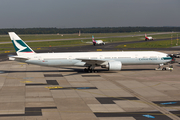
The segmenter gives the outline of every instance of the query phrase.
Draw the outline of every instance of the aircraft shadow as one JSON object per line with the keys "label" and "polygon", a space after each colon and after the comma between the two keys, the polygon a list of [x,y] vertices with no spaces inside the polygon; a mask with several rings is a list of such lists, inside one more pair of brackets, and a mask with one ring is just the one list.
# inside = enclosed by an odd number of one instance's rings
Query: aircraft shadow
{"label": "aircraft shadow", "polygon": [[123,69],[120,71],[149,71],[150,70],[151,71],[156,69]]}
{"label": "aircraft shadow", "polygon": [[[84,74],[94,74],[92,73],[85,72],[83,69],[79,69],[65,68],[68,70],[33,70],[27,71],[29,70],[25,71],[20,70],[22,71],[15,71],[11,70],[13,71],[0,70],[0,74],[7,73],[16,73],[29,72],[27,73],[36,72],[52,72],[50,73],[57,72],[61,72],[59,73],[64,72],[72,72],[72,74],[64,75],[65,76],[77,75]],[[120,71],[149,71],[150,70],[151,71],[155,69],[123,69]],[[95,73],[99,74],[97,73],[117,73],[117,71],[109,71],[105,69],[106,70],[102,69],[95,69],[98,71]]]}
{"label": "aircraft shadow", "polygon": [[[14,73],[18,72],[16,73],[21,72],[76,72],[83,73],[87,73],[89,72],[84,72],[84,70],[83,69],[79,69],[65,68],[69,70],[37,70],[27,71],[29,70],[25,71],[15,71],[11,70],[13,71],[8,71],[0,70],[0,72],[7,73]],[[141,71],[152,70],[156,70],[154,69],[121,69],[121,71]],[[116,73],[116,71],[111,71],[100,69],[101,70],[97,69],[95,69],[99,72],[98,73],[100,72],[101,73],[105,72],[110,73]]]}
{"label": "aircraft shadow", "polygon": [[14,73],[27,72],[69,72],[69,70],[38,70],[40,71],[34,70],[36,71],[0,71],[3,73]]}
{"label": "aircraft shadow", "polygon": [[[24,70],[15,71],[11,70],[13,71],[9,70],[11,71],[6,70],[8,71],[4,70],[0,70],[0,74],[7,73],[21,73],[25,72],[29,73],[34,72],[52,72],[50,73],[57,72],[61,72],[59,73],[64,72],[72,72],[72,74],[64,75],[67,76],[81,74],[93,74],[91,73],[86,72],[82,69],[78,69],[66,68],[68,70],[26,70],[22,71]],[[105,70],[99,69],[101,70],[95,69],[99,72],[96,73],[117,73],[115,71],[111,71]]]}

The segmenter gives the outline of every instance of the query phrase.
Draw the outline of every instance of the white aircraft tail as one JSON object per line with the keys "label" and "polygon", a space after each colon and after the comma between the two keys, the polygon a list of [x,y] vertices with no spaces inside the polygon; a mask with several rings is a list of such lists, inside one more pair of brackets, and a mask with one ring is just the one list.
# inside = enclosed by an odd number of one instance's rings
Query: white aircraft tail
{"label": "white aircraft tail", "polygon": [[35,54],[35,52],[21,39],[17,34],[13,32],[9,32],[8,35],[9,33],[10,39],[11,39],[15,49],[18,56],[28,54]]}
{"label": "white aircraft tail", "polygon": [[92,41],[95,42],[94,37],[93,35],[92,37]]}

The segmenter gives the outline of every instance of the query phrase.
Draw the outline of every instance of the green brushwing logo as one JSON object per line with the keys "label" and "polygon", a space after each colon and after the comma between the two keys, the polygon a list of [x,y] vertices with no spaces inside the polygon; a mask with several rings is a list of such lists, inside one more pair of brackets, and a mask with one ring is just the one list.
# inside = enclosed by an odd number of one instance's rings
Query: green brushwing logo
{"label": "green brushwing logo", "polygon": [[19,52],[34,52],[21,40],[12,40],[12,42],[14,46],[16,51]]}
{"label": "green brushwing logo", "polygon": [[161,60],[171,60],[173,58],[169,57],[165,57],[161,58]]}

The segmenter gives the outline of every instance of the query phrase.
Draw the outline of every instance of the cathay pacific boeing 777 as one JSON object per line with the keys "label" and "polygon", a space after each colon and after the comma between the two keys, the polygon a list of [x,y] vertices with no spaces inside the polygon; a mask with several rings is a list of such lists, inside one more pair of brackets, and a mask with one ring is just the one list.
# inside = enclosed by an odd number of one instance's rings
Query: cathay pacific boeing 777
{"label": "cathay pacific boeing 777", "polygon": [[124,65],[162,65],[170,61],[171,61],[172,58],[168,56],[168,54],[160,52],[152,51],[140,51],[116,52],[74,52],[54,53],[35,53],[20,37],[13,32],[9,32],[10,37],[15,48],[17,55],[18,56],[13,56],[9,57],[9,60],[13,60],[26,63],[31,64],[46,66],[60,67],[61,66],[76,66],[87,67],[86,71],[92,72],[96,66],[101,66],[102,68],[106,68],[109,70],[121,70],[123,64]]}

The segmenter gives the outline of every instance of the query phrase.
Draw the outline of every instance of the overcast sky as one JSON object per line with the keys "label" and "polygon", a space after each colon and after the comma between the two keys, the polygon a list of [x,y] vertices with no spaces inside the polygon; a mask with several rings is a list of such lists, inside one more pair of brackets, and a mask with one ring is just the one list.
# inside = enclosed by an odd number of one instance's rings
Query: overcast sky
{"label": "overcast sky", "polygon": [[133,26],[180,26],[180,0],[0,0],[0,28],[17,28],[50,27],[64,28],[85,27],[110,27]]}

